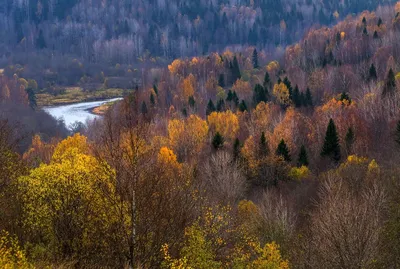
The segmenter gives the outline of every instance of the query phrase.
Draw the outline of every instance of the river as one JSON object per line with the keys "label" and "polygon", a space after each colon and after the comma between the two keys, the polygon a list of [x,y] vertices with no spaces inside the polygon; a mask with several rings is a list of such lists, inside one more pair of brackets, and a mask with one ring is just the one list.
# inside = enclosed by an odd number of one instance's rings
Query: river
{"label": "river", "polygon": [[101,116],[91,113],[91,110],[101,105],[109,102],[113,102],[122,99],[120,98],[114,98],[110,99],[101,101],[85,102],[73,104],[64,105],[49,107],[44,107],[43,110],[52,116],[57,119],[63,119],[67,127],[76,122],[80,122],[85,123],[88,121],[101,117]]}

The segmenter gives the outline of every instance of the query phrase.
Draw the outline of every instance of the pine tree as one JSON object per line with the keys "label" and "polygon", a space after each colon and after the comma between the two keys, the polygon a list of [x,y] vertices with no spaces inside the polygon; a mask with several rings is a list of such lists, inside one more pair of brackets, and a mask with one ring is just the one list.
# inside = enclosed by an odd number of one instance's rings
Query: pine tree
{"label": "pine tree", "polygon": [[333,161],[337,162],[341,159],[341,155],[339,142],[339,138],[337,133],[335,124],[333,120],[334,119],[330,119],[327,129],[324,144],[321,152],[321,156],[324,157],[328,157],[332,159]]}
{"label": "pine tree", "polygon": [[233,99],[233,94],[232,90],[229,90],[227,96],[226,100],[227,102],[231,102]]}
{"label": "pine tree", "polygon": [[306,149],[304,145],[302,145],[300,151],[298,158],[297,166],[300,167],[304,166],[308,166],[309,165],[308,156]]}
{"label": "pine tree", "polygon": [[375,67],[374,64],[371,64],[369,71],[369,75],[368,80],[371,81],[376,81],[377,79],[377,72]]}
{"label": "pine tree", "polygon": [[214,135],[212,142],[212,146],[213,146],[215,150],[218,150],[222,148],[224,143],[224,139],[222,135],[218,132]]}
{"label": "pine tree", "polygon": [[235,81],[241,78],[241,74],[239,65],[236,55],[235,55],[233,60],[232,67],[232,76],[233,82],[237,82]]}
{"label": "pine tree", "polygon": [[258,57],[258,53],[256,49],[254,49],[253,52],[252,59],[253,67],[254,69],[258,69],[259,68]]}
{"label": "pine tree", "polygon": [[40,30],[39,35],[36,41],[37,48],[42,49],[46,48],[47,47],[44,37],[43,32],[44,31]]}
{"label": "pine tree", "polygon": [[29,105],[32,109],[36,109],[37,107],[37,100],[36,95],[33,89],[32,88],[28,88],[27,87],[26,92],[28,96],[28,99]]}
{"label": "pine tree", "polygon": [[400,145],[400,121],[397,122],[395,137],[395,142]]}
{"label": "pine tree", "polygon": [[305,98],[305,105],[309,107],[312,107],[313,105],[313,100],[311,92],[309,88],[307,88]]}
{"label": "pine tree", "polygon": [[383,22],[381,18],[379,18],[378,21],[377,26],[380,27],[381,26]]}
{"label": "pine tree", "polygon": [[154,83],[153,88],[153,89],[156,95],[158,95],[158,88]]}
{"label": "pine tree", "polygon": [[185,117],[187,117],[188,113],[187,114],[187,110],[188,109],[184,108],[182,110],[182,115]]}
{"label": "pine tree", "polygon": [[233,103],[234,102],[236,108],[239,104],[239,99],[236,93],[236,91],[233,91],[232,98]]}
{"label": "pine tree", "polygon": [[341,95],[339,100],[341,101],[345,101],[345,100],[349,102],[349,105],[352,101],[349,95],[345,92],[344,91]]}
{"label": "pine tree", "polygon": [[276,155],[283,158],[286,162],[290,162],[291,161],[290,152],[288,147],[283,139],[282,139],[279,144],[276,151]]}
{"label": "pine tree", "polygon": [[147,106],[145,101],[144,100],[140,109],[140,110],[144,116],[145,115],[146,115],[148,111],[147,110]]}
{"label": "pine tree", "polygon": [[390,69],[386,79],[385,84],[383,91],[383,95],[385,96],[387,95],[391,95],[395,93],[396,88],[395,75],[392,69]]}
{"label": "pine tree", "polygon": [[192,96],[191,95],[188,99],[188,103],[191,108],[194,108],[196,103],[194,97]]}
{"label": "pine tree", "polygon": [[377,31],[375,29],[373,36],[374,39],[379,39],[379,36]]}
{"label": "pine tree", "polygon": [[243,112],[248,110],[247,107],[247,106],[244,100],[243,99],[239,106],[239,111]]}
{"label": "pine tree", "polygon": [[366,27],[367,22],[365,17],[363,17],[362,22]]}
{"label": "pine tree", "polygon": [[297,108],[302,106],[302,102],[299,89],[297,85],[296,84],[294,91],[293,90],[293,95],[292,100],[294,104]]}
{"label": "pine tree", "polygon": [[363,31],[363,35],[366,36],[368,36],[368,32],[366,27],[364,27]]}
{"label": "pine tree", "polygon": [[352,147],[355,141],[355,136],[352,128],[350,127],[347,132],[345,138],[345,142],[347,153],[347,154],[351,154],[352,150]]}
{"label": "pine tree", "polygon": [[233,156],[234,160],[238,160],[240,156],[241,148],[241,144],[239,139],[237,138],[236,138],[233,145]]}
{"label": "pine tree", "polygon": [[267,102],[267,98],[268,100],[266,93],[264,89],[260,84],[256,84],[254,89],[253,96],[253,101],[255,106],[256,106],[261,102]]}
{"label": "pine tree", "polygon": [[259,157],[262,158],[266,157],[269,153],[269,148],[267,142],[266,137],[264,132],[262,132],[260,139],[259,147],[258,151],[259,153]]}
{"label": "pine tree", "polygon": [[291,99],[293,98],[292,94],[293,96],[293,89],[291,83],[288,78],[289,77],[285,77],[283,81],[283,82],[287,87],[289,91],[289,98]]}
{"label": "pine tree", "polygon": [[211,114],[211,113],[216,111],[216,109],[214,104],[212,100],[210,99],[207,105],[206,112],[206,114],[207,116]]}
{"label": "pine tree", "polygon": [[223,88],[225,87],[225,78],[224,74],[220,74],[218,80],[218,85]]}
{"label": "pine tree", "polygon": [[153,93],[151,93],[150,96],[150,102],[153,107],[155,106],[155,99]]}
{"label": "pine tree", "polygon": [[225,103],[223,99],[219,99],[217,103],[216,110],[216,111],[221,112],[225,109]]}
{"label": "pine tree", "polygon": [[271,83],[270,76],[268,72],[266,72],[264,77],[263,86],[266,91],[269,88],[271,88]]}

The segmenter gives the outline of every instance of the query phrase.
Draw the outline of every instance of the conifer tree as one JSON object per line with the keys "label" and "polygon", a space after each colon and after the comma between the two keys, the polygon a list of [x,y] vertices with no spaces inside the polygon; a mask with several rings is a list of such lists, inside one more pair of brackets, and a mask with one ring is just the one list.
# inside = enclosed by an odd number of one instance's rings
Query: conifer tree
{"label": "conifer tree", "polygon": [[153,93],[151,93],[150,96],[150,102],[153,107],[155,106],[155,99]]}
{"label": "conifer tree", "polygon": [[253,50],[252,59],[253,67],[254,69],[258,69],[259,68],[258,57],[258,53],[256,49]]}
{"label": "conifer tree", "polygon": [[276,155],[282,157],[286,162],[290,162],[291,161],[290,152],[288,147],[283,139],[282,139],[279,144],[276,151]]}
{"label": "conifer tree", "polygon": [[341,95],[339,100],[342,101],[346,100],[347,102],[348,100],[349,104],[352,102],[352,101],[349,95],[347,94],[349,93],[343,92]]}
{"label": "conifer tree", "polygon": [[396,143],[400,145],[400,121],[398,121],[396,126],[395,141]]}
{"label": "conifer tree", "polygon": [[261,102],[267,102],[267,97],[266,93],[264,89],[260,84],[256,84],[254,89],[253,96],[253,101],[255,106],[256,106]]}
{"label": "conifer tree", "polygon": [[226,100],[227,102],[231,102],[233,99],[233,94],[232,90],[229,90],[227,96]]}
{"label": "conifer tree", "polygon": [[345,138],[345,147],[346,145],[347,154],[351,154],[352,152],[352,147],[355,141],[355,136],[352,128],[350,127],[347,132]]}
{"label": "conifer tree", "polygon": [[368,36],[368,32],[366,27],[364,27],[363,31],[363,35],[366,36]]}
{"label": "conifer tree", "polygon": [[264,89],[266,90],[270,88],[271,88],[271,81],[268,71],[265,74],[263,84]]}
{"label": "conifer tree", "polygon": [[379,36],[377,31],[375,29],[373,36],[374,39],[379,39]]}
{"label": "conifer tree", "polygon": [[236,108],[239,104],[239,99],[236,93],[236,91],[233,91],[232,98],[233,103],[234,102]]}
{"label": "conifer tree", "polygon": [[32,109],[36,109],[37,107],[37,100],[36,95],[33,89],[32,88],[28,88],[27,87],[26,92],[28,96],[28,99],[29,105]]}
{"label": "conifer tree", "polygon": [[307,88],[305,98],[305,105],[309,107],[312,107],[313,105],[313,100],[311,92],[309,88]]}
{"label": "conifer tree", "polygon": [[147,105],[146,105],[145,101],[143,101],[141,107],[141,113],[144,115],[148,113]]}
{"label": "conifer tree", "polygon": [[37,48],[42,49],[46,48],[47,47],[44,37],[43,32],[44,31],[40,30],[39,35],[36,41]]}
{"label": "conifer tree", "polygon": [[376,81],[377,79],[377,72],[375,67],[374,64],[371,64],[369,71],[369,75],[368,80],[371,81]]}
{"label": "conifer tree", "polygon": [[214,135],[212,142],[212,146],[213,146],[215,150],[218,150],[222,148],[224,143],[224,139],[222,135],[218,132]]}
{"label": "conifer tree", "polygon": [[233,145],[233,156],[234,160],[238,160],[240,156],[241,148],[240,140],[237,138],[236,138]]}
{"label": "conifer tree", "polygon": [[189,106],[192,108],[194,108],[196,103],[194,97],[193,96],[189,96],[188,101]]}
{"label": "conifer tree", "polygon": [[299,89],[297,85],[296,84],[294,91],[293,90],[293,95],[292,100],[295,106],[297,107],[301,107],[302,103],[302,102]]}
{"label": "conifer tree", "polygon": [[304,166],[308,166],[309,165],[308,156],[306,149],[304,145],[302,145],[300,151],[298,158],[297,166],[300,167]]}
{"label": "conifer tree", "polygon": [[333,120],[334,119],[330,119],[327,129],[324,144],[322,148],[321,155],[323,157],[328,157],[337,163],[341,159],[341,155],[339,142],[339,138],[337,133],[335,124]]}
{"label": "conifer tree", "polygon": [[223,99],[219,99],[217,103],[216,110],[216,111],[221,112],[225,109],[225,103]]}
{"label": "conifer tree", "polygon": [[153,89],[156,95],[158,95],[158,88],[154,83],[153,88]]}
{"label": "conifer tree", "polygon": [[241,78],[241,74],[239,65],[236,55],[235,55],[233,60],[232,67],[232,76],[233,82],[237,82],[235,81]]}
{"label": "conifer tree", "polygon": [[239,111],[243,112],[248,110],[247,107],[247,106],[244,100],[242,100],[239,106]]}
{"label": "conifer tree", "polygon": [[365,17],[363,17],[362,22],[366,27],[367,22]]}
{"label": "conifer tree", "polygon": [[293,98],[292,94],[293,96],[293,89],[291,83],[288,78],[289,77],[285,77],[283,81],[283,82],[287,87],[289,91],[289,98],[291,99]]}
{"label": "conifer tree", "polygon": [[216,111],[216,109],[214,104],[212,100],[210,99],[207,105],[206,112],[206,114],[207,116],[211,114],[211,113]]}
{"label": "conifer tree", "polygon": [[266,157],[269,153],[269,149],[266,138],[265,133],[266,132],[262,132],[260,139],[259,146],[259,150],[258,148],[259,153],[259,157],[262,158]]}
{"label": "conifer tree", "polygon": [[223,88],[225,87],[225,78],[224,74],[220,74],[218,80],[218,85]]}
{"label": "conifer tree", "polygon": [[379,18],[378,21],[377,26],[380,27],[381,26],[383,22],[381,18]]}
{"label": "conifer tree", "polygon": [[182,115],[185,117],[187,117],[188,113],[187,114],[187,110],[188,109],[184,108],[182,110]]}
{"label": "conifer tree", "polygon": [[387,78],[385,82],[385,85],[383,90],[383,94],[384,96],[391,95],[395,93],[396,87],[395,75],[392,69],[393,68],[391,68],[388,73]]}

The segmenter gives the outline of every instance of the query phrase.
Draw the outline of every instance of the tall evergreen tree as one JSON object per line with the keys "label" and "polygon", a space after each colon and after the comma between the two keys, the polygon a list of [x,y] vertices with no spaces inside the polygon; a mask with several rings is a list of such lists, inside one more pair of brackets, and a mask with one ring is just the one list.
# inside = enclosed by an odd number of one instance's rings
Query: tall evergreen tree
{"label": "tall evergreen tree", "polygon": [[304,166],[308,166],[309,165],[308,156],[306,149],[304,145],[302,145],[300,151],[298,158],[297,166],[300,167]]}
{"label": "tall evergreen tree", "polygon": [[233,82],[237,82],[235,81],[241,78],[241,76],[240,67],[236,56],[235,54],[232,65],[232,76]]}
{"label": "tall evergreen tree", "polygon": [[377,79],[377,72],[375,67],[374,64],[371,64],[369,71],[369,73],[368,80],[371,81],[376,81]]}
{"label": "tall evergreen tree", "polygon": [[154,108],[155,104],[155,99],[153,93],[151,93],[150,96],[150,100],[151,106],[153,106]]}
{"label": "tall evergreen tree", "polygon": [[238,160],[240,156],[241,148],[241,144],[239,139],[237,138],[236,138],[233,145],[233,156],[234,160]]}
{"label": "tall evergreen tree", "polygon": [[313,100],[311,92],[309,88],[307,88],[305,98],[305,106],[312,107],[313,105]]}
{"label": "tall evergreen tree", "polygon": [[217,103],[216,110],[219,112],[221,112],[225,110],[225,103],[223,99],[219,99]]}
{"label": "tall evergreen tree", "polygon": [[236,91],[233,91],[232,98],[232,100],[236,108],[239,104],[239,99],[236,93]]}
{"label": "tall evergreen tree", "polygon": [[321,156],[324,157],[328,157],[337,163],[338,162],[340,161],[341,157],[339,139],[334,121],[332,120],[334,119],[330,119],[327,129],[324,144],[321,152]]}
{"label": "tall evergreen tree", "polygon": [[39,35],[36,41],[37,48],[42,49],[46,48],[47,47],[43,33],[43,32],[41,29],[39,32]]}
{"label": "tall evergreen tree", "polygon": [[233,94],[232,90],[229,90],[227,96],[226,100],[227,102],[231,102],[233,99]]}
{"label": "tall evergreen tree", "polygon": [[213,146],[215,150],[218,150],[222,148],[224,143],[224,139],[222,135],[218,132],[214,135],[212,142],[212,146]]}
{"label": "tall evergreen tree", "polygon": [[378,21],[377,26],[380,27],[381,26],[383,22],[381,18],[379,18]]}
{"label": "tall evergreen tree", "polygon": [[282,157],[286,162],[290,162],[291,160],[290,153],[289,149],[284,140],[285,139],[282,139],[279,144],[276,151],[276,155]]}
{"label": "tall evergreen tree", "polygon": [[258,57],[258,53],[256,49],[253,50],[252,59],[253,67],[254,69],[258,69],[259,68]]}
{"label": "tall evergreen tree", "polygon": [[261,135],[260,139],[258,153],[259,151],[259,157],[262,158],[266,157],[269,153],[269,148],[267,142],[266,135],[265,137],[265,132],[262,132]]}
{"label": "tall evergreen tree", "polygon": [[398,121],[396,127],[395,137],[395,141],[399,146],[400,144],[400,121]]}
{"label": "tall evergreen tree", "polygon": [[255,106],[256,106],[261,102],[267,102],[268,100],[264,87],[259,84],[256,84],[254,89],[253,96],[253,101]]}
{"label": "tall evergreen tree", "polygon": [[158,95],[158,91],[159,93],[158,88],[155,83],[153,86],[153,89],[156,95]]}
{"label": "tall evergreen tree", "polygon": [[392,69],[393,68],[391,68],[388,73],[387,78],[385,82],[385,85],[383,90],[383,94],[384,96],[391,95],[395,93],[396,87],[395,75]]}
{"label": "tall evergreen tree", "polygon": [[146,105],[145,101],[143,101],[141,107],[141,113],[144,115],[148,113],[147,105]]}
{"label": "tall evergreen tree", "polygon": [[345,101],[345,100],[349,102],[349,105],[352,101],[349,95],[347,94],[349,93],[343,92],[341,95],[339,100],[341,101]]}
{"label": "tall evergreen tree", "polygon": [[207,116],[211,114],[211,113],[216,111],[216,109],[214,104],[212,100],[210,99],[207,105],[206,112],[206,114]]}
{"label": "tall evergreen tree", "polygon": [[220,74],[218,80],[218,85],[223,88],[226,86],[225,83],[225,78],[224,74]]}
{"label": "tall evergreen tree", "polygon": [[270,76],[268,72],[268,70],[265,74],[263,84],[264,89],[266,90],[271,88],[271,81]]}
{"label": "tall evergreen tree", "polygon": [[189,106],[192,108],[194,108],[196,103],[194,97],[193,96],[189,96],[188,101]]}
{"label": "tall evergreen tree", "polygon": [[289,91],[289,98],[292,99],[293,95],[292,97],[293,93],[293,89],[290,81],[288,78],[289,77],[285,77],[283,81],[283,82],[287,87]]}
{"label": "tall evergreen tree", "polygon": [[366,36],[368,36],[368,32],[366,27],[364,27],[363,31],[363,35]]}
{"label": "tall evergreen tree", "polygon": [[355,141],[355,136],[352,128],[350,127],[347,132],[345,138],[345,147],[346,145],[347,154],[351,154],[352,152],[352,147]]}
{"label": "tall evergreen tree", "polygon": [[247,106],[244,100],[242,100],[239,106],[239,111],[243,112],[248,110],[247,107]]}
{"label": "tall evergreen tree", "polygon": [[377,31],[375,29],[373,36],[374,39],[379,39],[379,36]]}
{"label": "tall evergreen tree", "polygon": [[302,102],[299,89],[297,85],[296,85],[294,90],[293,93],[292,100],[295,106],[297,107],[301,107],[302,103]]}
{"label": "tall evergreen tree", "polygon": [[37,100],[36,95],[33,89],[31,88],[27,88],[26,90],[28,97],[29,106],[33,109],[36,109],[37,107]]}

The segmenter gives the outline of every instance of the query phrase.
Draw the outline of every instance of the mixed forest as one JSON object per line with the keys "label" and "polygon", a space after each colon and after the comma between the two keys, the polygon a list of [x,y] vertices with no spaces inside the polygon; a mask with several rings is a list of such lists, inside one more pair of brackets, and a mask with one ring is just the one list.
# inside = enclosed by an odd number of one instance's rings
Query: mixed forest
{"label": "mixed forest", "polygon": [[[350,268],[400,268],[400,59],[400,3],[369,1],[292,1],[286,0],[220,1],[46,1],[29,0],[0,3],[0,22],[3,53],[0,83],[0,268],[238,268]],[[63,95],[64,87],[78,85],[86,92],[116,87],[124,88],[122,100],[109,107],[102,118],[69,129],[42,111],[38,103],[40,94]]]}

